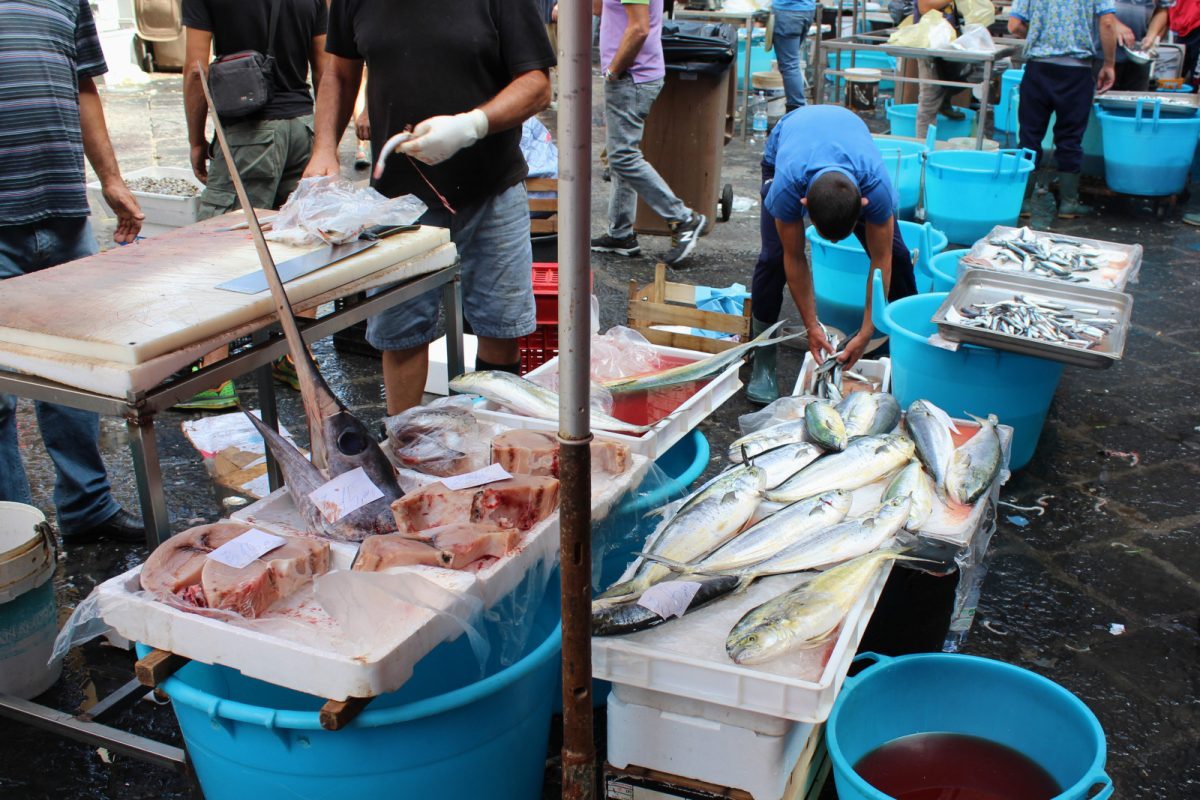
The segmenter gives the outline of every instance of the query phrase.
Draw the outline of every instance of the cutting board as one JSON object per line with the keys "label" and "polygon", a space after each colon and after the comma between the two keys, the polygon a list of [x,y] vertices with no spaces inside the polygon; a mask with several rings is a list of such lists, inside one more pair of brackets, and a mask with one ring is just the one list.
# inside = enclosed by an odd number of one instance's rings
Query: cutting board
{"label": "cutting board", "polygon": [[[218,289],[217,285],[261,268],[250,232],[218,230],[244,219],[239,211],[63,265],[0,282],[0,307],[5,309],[0,330],[0,342],[135,366],[272,313],[275,306],[268,291],[249,296]],[[402,261],[412,259],[450,242],[446,228],[424,227],[382,239],[376,246],[285,284],[292,305]],[[269,244],[276,263],[319,248]]]}

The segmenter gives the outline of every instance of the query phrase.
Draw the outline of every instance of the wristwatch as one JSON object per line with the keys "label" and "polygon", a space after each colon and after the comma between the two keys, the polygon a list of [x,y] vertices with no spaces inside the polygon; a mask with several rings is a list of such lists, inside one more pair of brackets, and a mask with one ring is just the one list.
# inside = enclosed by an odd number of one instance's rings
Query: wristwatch
{"label": "wristwatch", "polygon": [[604,71],[604,78],[606,82],[615,82],[619,77],[618,75],[612,72],[611,72],[607,67]]}

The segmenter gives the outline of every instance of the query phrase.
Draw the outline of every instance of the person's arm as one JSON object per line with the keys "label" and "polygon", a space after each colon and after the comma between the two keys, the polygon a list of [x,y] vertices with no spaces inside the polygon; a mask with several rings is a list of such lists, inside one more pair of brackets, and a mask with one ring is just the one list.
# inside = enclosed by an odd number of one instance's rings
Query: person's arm
{"label": "person's arm", "polygon": [[602,16],[603,6],[603,0],[592,0],[592,10],[593,16],[599,17]]}
{"label": "person's arm", "polygon": [[918,0],[917,7],[921,14],[923,15],[932,11],[941,11],[948,7],[954,0]]}
{"label": "person's arm", "polygon": [[398,150],[427,164],[435,164],[443,162],[465,147],[470,146],[487,135],[519,126],[527,119],[548,106],[551,98],[551,87],[547,69],[540,69],[519,73],[494,97],[476,109],[451,116],[436,116],[423,121],[414,128],[412,138],[399,145]]}
{"label": "person's arm", "polygon": [[1104,63],[1097,77],[1096,89],[1098,93],[1103,93],[1109,90],[1115,82],[1115,52],[1117,35],[1116,30],[1116,14],[1111,11],[1100,16],[1100,35],[1104,59]]}
{"label": "person's arm", "polygon": [[120,244],[133,242],[140,231],[144,216],[136,199],[129,190],[120,174],[119,167],[107,130],[102,104],[93,77],[79,77],[79,113],[84,152],[99,180],[104,198],[117,217],[118,223],[113,240]]}
{"label": "person's arm", "polygon": [[1165,7],[1157,6],[1148,24],[1147,32],[1142,41],[1142,49],[1149,49],[1155,42],[1155,40],[1160,39],[1166,31],[1169,21],[1169,9]]}
{"label": "person's arm", "polygon": [[366,97],[367,73],[365,69],[364,70],[354,108],[354,115],[356,134],[357,138],[362,141],[369,141],[371,137],[371,131]]}
{"label": "person's arm", "polygon": [[785,274],[789,291],[807,329],[809,349],[818,364],[835,351],[821,328],[817,312],[810,265],[805,257],[805,236],[803,220],[788,223],[776,218],[775,225],[783,246]]}
{"label": "person's arm", "polygon": [[315,95],[319,90],[326,61],[328,57],[325,51],[325,46],[326,36],[323,34],[313,37],[311,44],[309,60],[312,79],[312,86]]}
{"label": "person's arm", "polygon": [[895,218],[890,216],[884,223],[864,222],[867,249],[871,255],[869,272],[865,290],[866,296],[863,321],[858,333],[848,341],[842,352],[840,358],[847,368],[851,367],[862,355],[874,331],[872,316],[873,277],[877,270],[881,273],[886,294],[890,287],[892,271],[892,245],[894,232]]}
{"label": "person's arm", "polygon": [[1119,19],[1114,19],[1114,26],[1116,42],[1130,48],[1134,48],[1137,43],[1136,36],[1130,28],[1122,23]]}
{"label": "person's arm", "polygon": [[350,119],[363,71],[363,61],[359,59],[348,59],[332,54],[328,54],[316,100],[314,116],[314,140],[310,159],[302,177],[339,175],[340,169],[337,150],[342,134]]}
{"label": "person's arm", "polygon": [[193,172],[202,183],[207,183],[208,143],[205,134],[208,108],[200,81],[206,80],[212,45],[212,32],[185,26],[185,56],[183,89],[185,114],[190,152],[190,159]]}
{"label": "person's arm", "polygon": [[1028,26],[1026,21],[1020,18],[1010,14],[1007,25],[1007,29],[1010,35],[1020,38],[1025,38],[1028,33]]}
{"label": "person's arm", "polygon": [[624,74],[633,64],[649,36],[650,28],[649,6],[647,4],[626,2],[621,5],[626,15],[626,26],[617,50],[609,64],[603,65],[606,79],[615,80]]}

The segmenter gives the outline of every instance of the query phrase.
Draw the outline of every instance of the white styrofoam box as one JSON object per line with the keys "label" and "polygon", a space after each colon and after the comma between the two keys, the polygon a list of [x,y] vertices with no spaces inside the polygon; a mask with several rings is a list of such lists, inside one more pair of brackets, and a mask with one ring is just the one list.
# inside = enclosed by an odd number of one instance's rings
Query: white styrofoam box
{"label": "white styrofoam box", "polygon": [[[433,610],[443,603],[456,615],[466,616],[468,604],[456,599],[459,593],[490,607],[514,589],[529,570],[548,558],[557,559],[560,516],[556,513],[527,532],[517,550],[476,573],[418,566],[395,569],[398,582],[413,574],[445,590],[421,606],[398,601],[383,614],[377,609],[369,618],[375,627],[369,642],[356,641],[344,632],[307,591],[286,600],[267,617],[241,626],[175,608],[147,596],[140,588],[140,565],[102,584],[97,590],[102,619],[124,637],[201,662],[229,666],[252,678],[323,698],[370,697],[394,691],[408,680],[416,663],[441,642],[456,638],[463,630],[450,616]],[[239,511],[233,518],[280,535],[305,535],[304,526],[285,488]],[[628,473],[597,486],[592,500],[593,518],[602,518],[650,466],[645,458],[634,458]],[[333,541],[331,545],[331,570],[350,570],[358,545]],[[402,594],[409,597],[416,589],[405,589]]]}
{"label": "white styrofoam box", "polygon": [[[140,191],[132,191],[145,215],[142,232],[142,236],[149,236],[196,222],[200,204],[200,196],[186,197],[159,194]],[[172,178],[184,180],[203,191],[204,185],[199,182],[190,168],[153,166],[132,171],[122,175],[127,183],[139,177]],[[88,193],[95,202],[100,205],[109,216],[115,216],[112,210],[104,199],[99,181],[94,181],[87,184]]]}
{"label": "white styrofoam box", "polygon": [[[626,444],[632,453],[656,460],[721,406],[742,387],[738,373],[743,362],[739,359],[719,373],[668,416],[656,423],[651,430],[639,435],[593,430],[596,438]],[[515,428],[558,431],[558,421],[526,417],[505,411],[489,401],[484,401],[475,408],[478,418],[494,421]],[[655,350],[668,357],[695,360],[706,358],[711,354],[651,344]],[[529,378],[557,368],[558,357],[554,357],[525,376]]]}
{"label": "white styrofoam box", "polygon": [[705,702],[700,700],[623,684],[613,684],[613,692],[620,701],[626,704],[640,706],[681,716],[700,718],[752,731],[767,736],[782,736],[796,723],[779,717]]}
{"label": "white styrofoam box", "polygon": [[[427,371],[427,378],[424,390],[427,394],[445,396],[449,394],[448,381],[454,377],[448,374],[448,359],[446,343],[446,337],[443,336],[431,343],[428,349],[428,357],[429,367]],[[476,336],[469,334],[463,334],[463,351],[464,371],[474,371],[477,352],[478,340]]]}
{"label": "white styrofoam box", "polygon": [[[879,391],[889,392],[892,369],[890,358],[882,357],[878,359],[860,359],[851,370],[871,379],[880,382]],[[812,394],[814,387],[813,373],[816,364],[810,351],[806,354],[793,391],[793,395],[798,395]]]}
{"label": "white styrofoam box", "polygon": [[744,592],[654,628],[622,636],[592,638],[593,678],[801,722],[823,722],[828,716],[891,569],[889,561],[853,605],[831,644],[755,666],[737,665],[725,653],[725,637],[736,622],[752,608],[808,579],[802,575],[781,575],[761,579]]}
{"label": "white styrofoam box", "polygon": [[785,722],[782,733],[771,735],[730,724],[623,701],[616,693],[610,693],[607,702],[607,762],[620,770],[631,765],[747,792],[756,800],[782,800],[793,770],[817,728],[812,723]]}

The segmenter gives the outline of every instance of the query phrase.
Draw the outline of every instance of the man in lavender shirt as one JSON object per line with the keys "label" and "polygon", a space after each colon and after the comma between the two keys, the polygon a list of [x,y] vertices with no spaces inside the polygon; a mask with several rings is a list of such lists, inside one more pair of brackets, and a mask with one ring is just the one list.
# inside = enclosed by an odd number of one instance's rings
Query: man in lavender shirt
{"label": "man in lavender shirt", "polygon": [[663,259],[669,266],[678,266],[691,253],[706,222],[704,215],[693,212],[673,192],[642,154],[641,145],[646,117],[663,86],[665,70],[661,40],[663,0],[593,0],[593,13],[600,15],[600,51],[605,81],[606,143],[612,181],[608,217],[608,231],[590,242],[593,251],[635,256],[641,252],[633,226],[638,196],[669,223],[672,233],[672,246]]}

